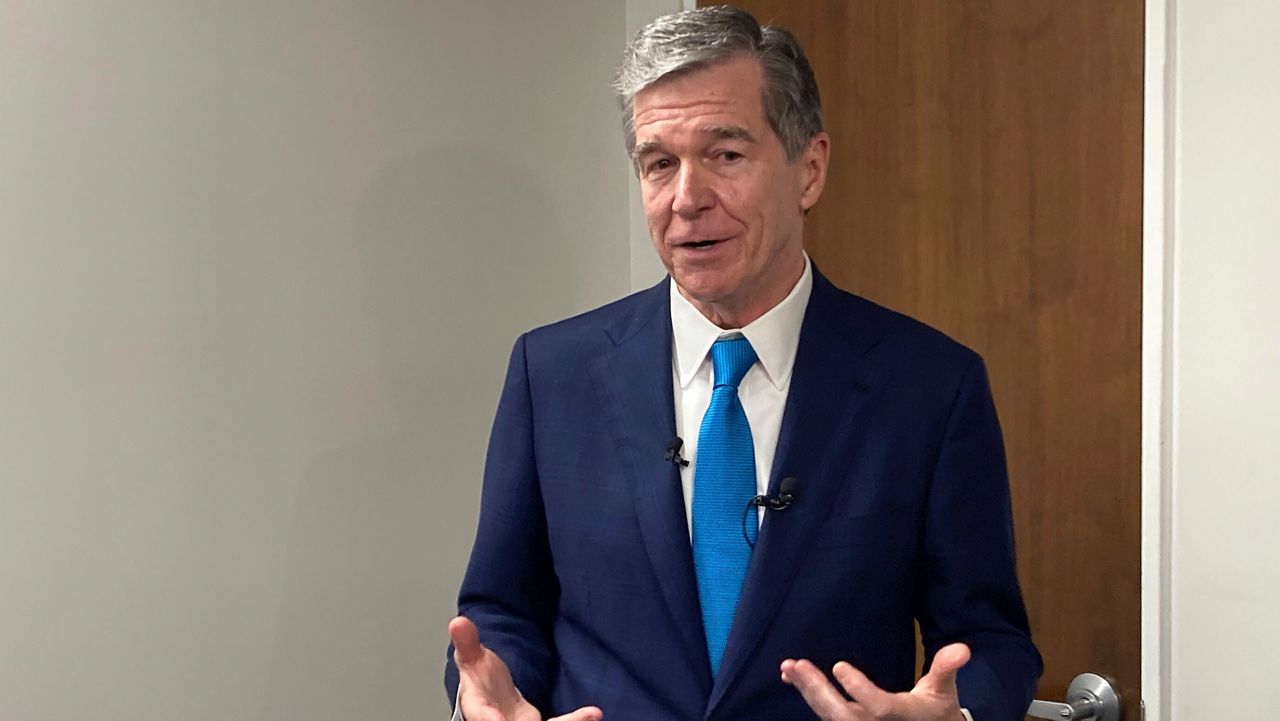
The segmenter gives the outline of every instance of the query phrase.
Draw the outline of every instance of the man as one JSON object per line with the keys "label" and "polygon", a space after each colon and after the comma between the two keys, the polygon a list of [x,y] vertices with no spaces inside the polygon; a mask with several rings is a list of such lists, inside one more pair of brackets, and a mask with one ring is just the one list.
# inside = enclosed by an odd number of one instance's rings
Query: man
{"label": "man", "polygon": [[[587,314],[530,332],[517,340],[489,446],[478,534],[453,623],[446,686],[466,721],[596,720],[801,719],[1021,719],[1040,671],[1015,576],[1009,494],[1000,433],[980,358],[932,329],[836,289],[813,268],[802,247],[803,218],[824,189],[830,147],[811,70],[794,37],[723,6],[690,11],[655,20],[631,44],[616,82],[652,240],[671,277],[659,285]],[[913,618],[920,625],[928,671],[915,686]]]}

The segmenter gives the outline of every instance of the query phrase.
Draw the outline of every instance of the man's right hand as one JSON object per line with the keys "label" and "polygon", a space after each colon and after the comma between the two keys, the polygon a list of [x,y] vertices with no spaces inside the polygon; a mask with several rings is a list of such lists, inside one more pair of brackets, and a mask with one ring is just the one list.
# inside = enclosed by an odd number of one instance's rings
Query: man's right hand
{"label": "man's right hand", "polygon": [[[454,649],[454,660],[459,672],[459,687],[458,704],[464,721],[543,721],[540,711],[526,701],[515,686],[507,666],[495,653],[481,644],[476,626],[467,618],[458,615],[450,622],[448,630]],[[604,713],[597,707],[582,707],[566,715],[556,717],[546,721],[601,721]]]}

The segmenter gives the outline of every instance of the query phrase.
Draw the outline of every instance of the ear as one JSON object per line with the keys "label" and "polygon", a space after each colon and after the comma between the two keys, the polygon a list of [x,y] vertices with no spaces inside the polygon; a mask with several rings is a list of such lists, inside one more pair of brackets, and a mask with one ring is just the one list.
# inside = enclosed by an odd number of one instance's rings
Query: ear
{"label": "ear", "polygon": [[802,211],[807,211],[816,204],[825,186],[829,162],[830,138],[826,132],[819,132],[810,139],[796,162],[798,168],[801,185],[800,203]]}

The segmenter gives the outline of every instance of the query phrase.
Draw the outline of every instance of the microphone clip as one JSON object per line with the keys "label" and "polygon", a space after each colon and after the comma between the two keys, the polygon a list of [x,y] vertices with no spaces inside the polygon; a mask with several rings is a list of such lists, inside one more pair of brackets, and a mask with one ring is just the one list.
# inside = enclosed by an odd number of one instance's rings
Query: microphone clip
{"label": "microphone clip", "polygon": [[690,462],[682,457],[681,452],[684,442],[682,438],[675,436],[668,442],[665,457],[666,461],[678,467],[688,467]]}
{"label": "microphone clip", "polygon": [[758,495],[752,498],[750,502],[751,506],[756,507],[765,507],[770,510],[781,511],[786,509],[791,506],[794,500],[794,494],[789,492],[781,492],[777,496],[765,495]]}
{"label": "microphone clip", "polygon": [[751,514],[751,509],[761,507],[775,511],[784,511],[792,505],[796,497],[795,491],[799,481],[793,477],[786,477],[780,484],[778,495],[758,495],[751,498],[744,509],[743,514],[743,538],[753,549],[755,545],[753,534],[749,533],[749,518]]}

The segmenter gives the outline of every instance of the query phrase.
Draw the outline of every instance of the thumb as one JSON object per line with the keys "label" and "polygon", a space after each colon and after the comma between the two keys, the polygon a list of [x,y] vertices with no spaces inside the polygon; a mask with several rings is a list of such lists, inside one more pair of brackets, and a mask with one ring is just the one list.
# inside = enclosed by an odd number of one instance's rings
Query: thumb
{"label": "thumb", "polygon": [[449,636],[455,650],[455,657],[458,665],[468,665],[479,661],[483,656],[484,648],[480,642],[478,631],[474,623],[465,617],[459,616],[451,620],[448,627]]}
{"label": "thumb", "polygon": [[954,643],[943,647],[935,654],[928,674],[921,678],[917,688],[939,694],[957,695],[956,676],[960,668],[967,664],[971,656],[970,648],[964,643]]}

